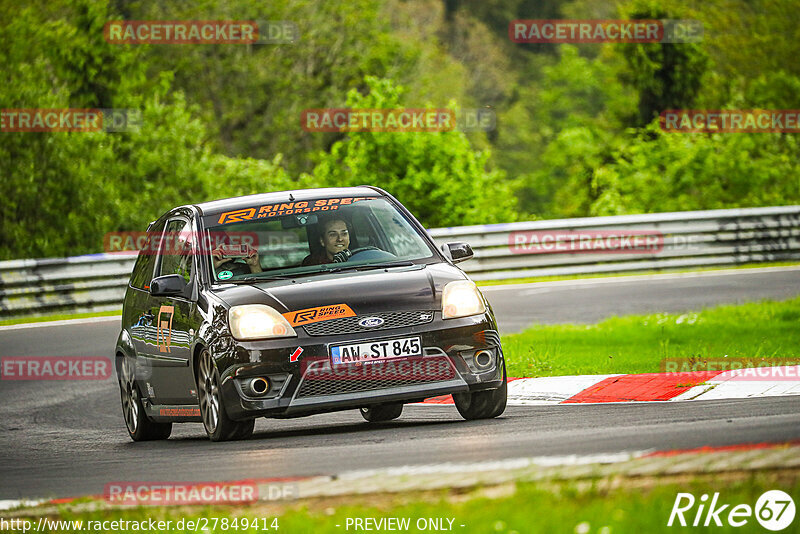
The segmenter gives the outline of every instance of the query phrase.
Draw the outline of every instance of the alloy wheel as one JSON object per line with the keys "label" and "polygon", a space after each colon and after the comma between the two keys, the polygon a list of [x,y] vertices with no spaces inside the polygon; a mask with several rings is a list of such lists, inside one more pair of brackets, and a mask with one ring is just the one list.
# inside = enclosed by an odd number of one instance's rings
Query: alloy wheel
{"label": "alloy wheel", "polygon": [[198,388],[201,412],[204,424],[209,434],[213,434],[216,430],[219,420],[220,401],[218,375],[213,361],[208,351],[203,351],[201,357],[199,368],[200,374],[198,382]]}
{"label": "alloy wheel", "polygon": [[139,406],[139,402],[138,391],[135,382],[135,375],[133,363],[130,358],[123,358],[121,388],[123,412],[126,424],[128,429],[131,434],[135,434],[138,428]]}

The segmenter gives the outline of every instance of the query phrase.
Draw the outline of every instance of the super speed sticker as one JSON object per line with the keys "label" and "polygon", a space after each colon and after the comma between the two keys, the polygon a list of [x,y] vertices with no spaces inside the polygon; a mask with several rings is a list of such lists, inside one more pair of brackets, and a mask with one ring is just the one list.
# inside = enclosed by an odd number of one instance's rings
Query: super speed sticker
{"label": "super speed sticker", "polygon": [[347,304],[335,304],[331,305],[311,308],[285,313],[283,315],[292,326],[301,326],[306,324],[347,317],[354,317],[356,314]]}

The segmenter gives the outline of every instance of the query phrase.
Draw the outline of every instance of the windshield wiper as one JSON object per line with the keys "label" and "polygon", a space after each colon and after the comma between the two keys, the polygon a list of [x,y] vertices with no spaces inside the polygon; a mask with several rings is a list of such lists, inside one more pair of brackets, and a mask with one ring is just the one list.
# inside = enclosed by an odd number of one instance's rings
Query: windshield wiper
{"label": "windshield wiper", "polygon": [[326,269],[320,272],[339,272],[349,270],[369,270],[396,267],[406,267],[415,265],[412,261],[396,261],[394,262],[388,262],[360,265],[356,265],[336,267]]}
{"label": "windshield wiper", "polygon": [[248,283],[262,281],[281,280],[285,280],[301,276],[305,273],[300,274],[292,275],[280,275],[258,276],[247,276],[243,278],[223,280],[217,280],[217,282],[222,283]]}
{"label": "windshield wiper", "polygon": [[231,283],[235,284],[239,283],[244,284],[255,282],[281,280],[285,280],[307,276],[313,276],[319,274],[332,273],[355,270],[370,270],[397,267],[405,267],[417,265],[410,261],[396,261],[394,262],[388,262],[358,265],[343,265],[335,267],[330,267],[315,271],[280,275],[276,274],[264,276],[253,275],[242,278],[222,280],[217,280],[216,283]]}

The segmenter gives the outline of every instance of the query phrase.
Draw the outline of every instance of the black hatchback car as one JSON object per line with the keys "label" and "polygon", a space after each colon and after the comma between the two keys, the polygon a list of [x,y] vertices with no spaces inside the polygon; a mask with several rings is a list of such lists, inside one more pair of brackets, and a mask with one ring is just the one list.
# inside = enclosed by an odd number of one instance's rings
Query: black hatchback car
{"label": "black hatchback car", "polygon": [[211,441],[249,438],[257,417],[293,417],[346,409],[359,409],[367,422],[388,421],[400,416],[404,404],[452,393],[457,409],[465,419],[495,418],[505,410],[507,391],[504,359],[495,319],[488,302],[456,263],[472,257],[472,249],[466,243],[451,243],[439,249],[419,222],[393,196],[373,186],[268,193],[174,208],[150,225],[127,287],[115,359],[126,426],[133,441],[168,438],[174,422],[202,422]]}

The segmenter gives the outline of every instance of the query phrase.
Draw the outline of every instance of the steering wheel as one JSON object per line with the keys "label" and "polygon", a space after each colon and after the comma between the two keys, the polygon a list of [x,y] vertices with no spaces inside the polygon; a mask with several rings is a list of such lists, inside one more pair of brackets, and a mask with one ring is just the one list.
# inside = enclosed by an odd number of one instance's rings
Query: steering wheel
{"label": "steering wheel", "polygon": [[379,247],[371,246],[364,246],[366,247],[362,247],[352,250],[351,253],[351,257],[362,252],[370,250],[381,250],[377,248]]}
{"label": "steering wheel", "polygon": [[[395,255],[374,246],[367,246],[352,250],[350,259],[367,260],[388,260],[396,258]],[[360,257],[356,258],[357,254]]]}

